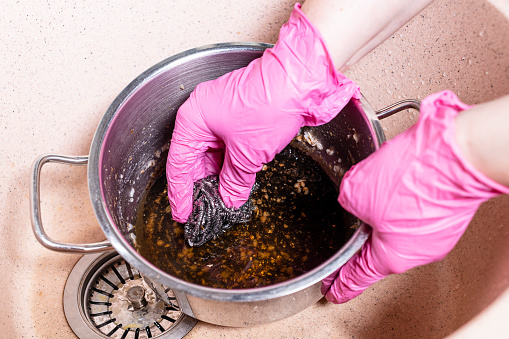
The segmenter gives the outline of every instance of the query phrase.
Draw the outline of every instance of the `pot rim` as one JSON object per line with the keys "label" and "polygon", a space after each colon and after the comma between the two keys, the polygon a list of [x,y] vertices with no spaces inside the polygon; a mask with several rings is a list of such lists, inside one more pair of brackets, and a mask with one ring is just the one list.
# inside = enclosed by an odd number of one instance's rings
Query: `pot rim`
{"label": "pot rim", "polygon": [[[149,278],[175,290],[179,290],[194,296],[212,300],[246,302],[263,300],[276,298],[288,295],[306,288],[324,279],[346,263],[363,245],[369,236],[371,229],[368,225],[362,223],[349,240],[336,254],[323,263],[312,270],[293,279],[276,284],[263,287],[246,289],[221,289],[208,287],[191,283],[172,276],[158,268],[140,255],[124,238],[115,224],[107,208],[101,186],[100,166],[103,151],[102,147],[109,128],[114,120],[119,109],[126,101],[144,83],[170,68],[206,54],[217,53],[224,53],[230,51],[257,51],[262,52],[273,45],[264,43],[248,42],[233,42],[208,45],[188,50],[170,57],[158,63],[142,73],[128,85],[115,99],[109,107],[100,122],[93,137],[89,155],[88,170],[88,184],[90,197],[95,214],[104,233],[115,249],[123,258]],[[373,135],[377,138],[376,149],[385,141],[385,137],[375,112],[364,97],[354,101],[366,119]]]}

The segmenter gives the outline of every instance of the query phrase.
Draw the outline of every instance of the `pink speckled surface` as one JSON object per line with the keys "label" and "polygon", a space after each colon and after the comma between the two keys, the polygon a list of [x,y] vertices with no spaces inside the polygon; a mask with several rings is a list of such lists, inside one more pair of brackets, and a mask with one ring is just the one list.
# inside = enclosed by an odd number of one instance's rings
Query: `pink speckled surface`
{"label": "pink speckled surface", "polygon": [[[32,234],[29,216],[28,194],[31,162],[39,155],[48,152],[72,155],[87,154],[95,129],[108,106],[122,89],[141,72],[167,57],[190,48],[217,42],[238,41],[276,42],[279,27],[286,21],[295,1],[284,0],[220,1],[154,1],[149,4],[137,1],[107,2],[94,0],[78,3],[62,0],[43,2],[19,2],[8,0],[0,8],[0,66],[2,73],[0,84],[1,171],[0,190],[0,266],[4,288],[0,290],[3,311],[0,315],[1,338],[74,338],[63,314],[62,297],[66,278],[79,256],[52,252],[40,246]],[[503,196],[483,204],[458,246],[441,262],[412,270],[400,276],[391,276],[372,287],[356,300],[337,306],[321,302],[293,317],[274,323],[251,328],[225,328],[199,322],[188,338],[337,338],[341,337],[374,338],[412,337],[441,338],[463,327],[451,336],[459,338],[505,337],[509,324],[504,318],[509,309],[509,196]],[[446,88],[454,90],[465,103],[474,104],[509,93],[509,1],[438,0],[350,70],[348,76],[357,81],[368,100],[377,110],[401,98],[422,98],[428,94]],[[103,240],[104,236],[95,219],[88,196],[85,168],[47,165],[42,172],[42,214],[48,233],[61,241],[88,242]],[[396,135],[416,122],[417,113],[405,112],[382,122],[388,137]]]}

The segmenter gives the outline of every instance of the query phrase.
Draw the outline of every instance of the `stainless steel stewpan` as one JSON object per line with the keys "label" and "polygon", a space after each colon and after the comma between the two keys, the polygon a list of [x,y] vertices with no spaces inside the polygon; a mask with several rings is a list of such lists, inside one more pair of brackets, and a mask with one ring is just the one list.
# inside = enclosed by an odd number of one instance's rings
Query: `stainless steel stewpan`
{"label": "stainless steel stewpan", "polygon": [[[203,321],[226,326],[247,326],[274,321],[288,317],[312,305],[321,298],[320,289],[321,280],[342,266],[365,242],[370,232],[369,226],[362,224],[353,232],[344,246],[332,257],[311,271],[294,279],[274,285],[253,289],[216,289],[192,284],[170,275],[151,264],[135,250],[133,226],[138,203],[153,176],[164,165],[178,107],[187,99],[190,93],[198,83],[216,78],[223,74],[244,66],[262,54],[270,45],[258,43],[225,43],[196,48],[168,58],[140,75],[121,92],[111,105],[100,122],[93,139],[89,155],[76,157],[53,155],[43,155],[34,162],[31,190],[31,207],[33,230],[38,240],[46,247],[56,251],[80,253],[89,253],[114,249],[127,261],[141,272],[156,285],[160,284],[174,290],[184,313]],[[71,244],[54,242],[44,231],[41,220],[39,194],[40,171],[43,165],[49,162],[79,165],[88,164],[88,183],[90,196],[97,219],[108,241],[91,244]],[[303,141],[298,146],[306,150],[325,170],[337,186],[346,170],[378,149],[385,138],[378,119],[410,107],[418,109],[419,102],[408,99],[376,113],[363,97],[361,100],[353,100],[328,124],[312,128],[303,128],[300,133],[312,136],[312,142]]]}

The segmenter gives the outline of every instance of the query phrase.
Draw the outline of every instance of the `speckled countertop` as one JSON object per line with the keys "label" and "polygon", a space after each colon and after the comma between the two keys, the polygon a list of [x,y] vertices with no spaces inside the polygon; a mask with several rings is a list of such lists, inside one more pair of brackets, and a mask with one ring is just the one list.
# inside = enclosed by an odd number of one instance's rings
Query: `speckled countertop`
{"label": "speckled countertop", "polygon": [[[0,338],[74,338],[63,314],[62,297],[66,278],[80,256],[52,252],[42,247],[34,238],[30,225],[28,193],[31,163],[44,152],[86,156],[96,127],[108,106],[127,84],[147,68],[174,54],[195,47],[218,42],[241,41],[276,42],[279,27],[288,19],[294,0],[213,1],[203,0],[153,1],[149,4],[138,1],[97,1],[77,2],[64,0],[24,2],[5,0],[0,9],[0,65],[2,72],[0,83],[1,172],[0,189],[0,265],[3,286],[1,290]],[[338,306],[322,301],[293,317],[270,324],[249,328],[227,328],[199,323],[187,337],[192,338],[208,337],[313,338],[345,337],[368,338],[418,337],[439,338],[455,332],[454,337],[506,337],[509,325],[504,316],[509,310],[509,196],[503,196],[484,203],[463,238],[449,256],[440,262],[415,269],[398,276],[391,276],[376,284],[355,300]],[[475,104],[509,93],[509,1],[505,0],[438,0],[350,70],[347,75],[356,81],[374,108],[379,109],[402,98],[419,98],[446,88],[456,91],[466,103]],[[94,216],[87,191],[86,168],[50,164],[42,172],[42,213],[47,232],[57,240],[82,243],[102,240],[104,236]],[[415,123],[418,115],[414,112],[405,112],[382,122],[387,136],[392,137]]]}

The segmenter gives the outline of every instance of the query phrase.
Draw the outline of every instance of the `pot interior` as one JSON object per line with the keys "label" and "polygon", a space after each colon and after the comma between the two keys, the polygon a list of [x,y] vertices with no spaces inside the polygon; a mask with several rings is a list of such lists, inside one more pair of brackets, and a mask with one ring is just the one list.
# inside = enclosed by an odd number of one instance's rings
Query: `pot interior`
{"label": "pot interior", "polygon": [[[163,171],[178,108],[188,97],[197,84],[214,79],[228,72],[245,66],[252,60],[261,56],[264,49],[271,46],[262,44],[222,44],[192,50],[168,59],[153,67],[141,75],[124,90],[111,106],[104,118],[104,135],[96,135],[102,142],[99,157],[99,178],[104,207],[118,234],[122,236],[122,244],[118,245],[112,240],[114,247],[128,245],[135,247],[134,225],[138,206],[148,186]],[[330,123],[316,127],[306,127],[302,128],[297,139],[292,140],[292,145],[302,149],[322,167],[338,189],[343,175],[351,166],[360,161],[376,150],[384,135],[379,133],[378,120],[367,103],[363,99],[351,101]],[[355,223],[356,218],[348,214],[345,218],[345,224],[349,226]],[[110,232],[102,225],[107,237]]]}

